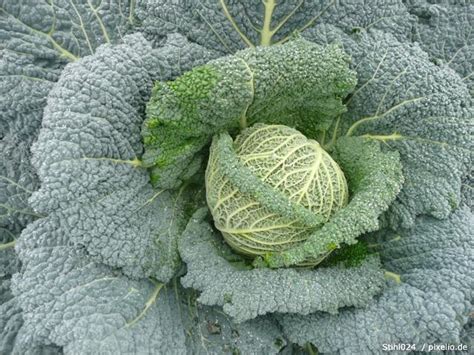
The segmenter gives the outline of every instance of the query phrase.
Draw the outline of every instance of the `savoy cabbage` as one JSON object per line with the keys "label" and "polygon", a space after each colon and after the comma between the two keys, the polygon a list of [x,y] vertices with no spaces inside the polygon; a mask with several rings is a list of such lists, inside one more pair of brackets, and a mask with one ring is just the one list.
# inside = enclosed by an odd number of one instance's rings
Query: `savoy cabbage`
{"label": "savoy cabbage", "polygon": [[[470,1],[440,0],[305,0],[200,0],[0,0],[0,354],[232,353],[255,354],[313,352],[351,354],[382,353],[382,343],[472,343],[473,279],[472,152],[473,38],[474,6]],[[238,157],[234,140],[246,128],[264,124],[289,126],[318,142],[347,178],[348,202],[322,220],[280,191],[261,181]],[[249,205],[257,200],[274,221],[295,221],[310,228],[304,239],[287,249],[266,251],[249,261],[223,240],[214,210],[226,191],[235,204]],[[316,267],[288,267],[314,258],[321,263]],[[259,215],[247,209],[237,220],[239,224]]]}

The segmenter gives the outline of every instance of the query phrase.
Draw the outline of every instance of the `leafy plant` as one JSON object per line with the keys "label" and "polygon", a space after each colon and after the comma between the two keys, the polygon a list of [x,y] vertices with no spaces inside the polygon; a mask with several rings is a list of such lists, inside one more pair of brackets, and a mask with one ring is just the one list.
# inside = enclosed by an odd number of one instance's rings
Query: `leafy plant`
{"label": "leafy plant", "polygon": [[[380,353],[383,343],[458,343],[472,335],[473,268],[472,197],[469,174],[472,163],[472,33],[468,31],[474,9],[470,2],[430,1],[244,1],[84,0],[28,1],[0,0],[0,153],[0,352],[8,354],[71,353],[297,353],[302,348],[323,353],[359,354]],[[205,167],[209,163],[225,169],[232,163],[243,165],[233,140],[245,128],[285,125],[318,142],[345,174],[349,195],[347,205],[318,219],[305,208],[282,208],[288,197],[260,181],[250,165],[224,171],[239,193],[245,193],[293,220],[312,222],[305,240],[286,249],[269,252],[252,264],[230,248],[216,228],[205,199]],[[317,268],[288,267],[333,251]],[[218,195],[219,178],[207,192]]]}

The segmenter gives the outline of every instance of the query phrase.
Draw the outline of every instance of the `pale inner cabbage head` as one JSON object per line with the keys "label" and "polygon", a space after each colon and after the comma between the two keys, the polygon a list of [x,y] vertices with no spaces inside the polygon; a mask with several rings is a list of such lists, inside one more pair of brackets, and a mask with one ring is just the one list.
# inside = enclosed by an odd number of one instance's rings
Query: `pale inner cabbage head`
{"label": "pale inner cabbage head", "polygon": [[[262,181],[285,195],[289,201],[298,204],[327,221],[338,210],[345,206],[348,200],[348,192],[347,183],[343,173],[337,164],[325,150],[316,141],[307,138],[297,130],[281,125],[258,124],[244,130],[234,141],[234,151],[240,162]],[[279,215],[266,208],[253,196],[240,192],[219,167],[218,158],[212,148],[206,173],[207,200],[217,229],[219,229],[230,246],[240,253],[252,256],[285,250],[305,240],[315,229],[306,226],[298,220],[292,220],[285,216]]]}

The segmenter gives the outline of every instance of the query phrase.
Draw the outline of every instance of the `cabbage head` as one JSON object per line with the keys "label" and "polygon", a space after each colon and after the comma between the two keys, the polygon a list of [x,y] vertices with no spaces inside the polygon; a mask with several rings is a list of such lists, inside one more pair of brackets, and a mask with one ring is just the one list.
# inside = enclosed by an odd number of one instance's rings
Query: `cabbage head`
{"label": "cabbage head", "polygon": [[[226,241],[234,250],[245,255],[254,256],[285,250],[306,240],[312,232],[330,219],[333,214],[348,203],[348,188],[344,174],[338,165],[317,141],[307,138],[297,130],[283,125],[268,125],[260,123],[244,130],[236,138],[232,145],[233,150],[228,154],[235,154],[231,159],[220,146],[219,140],[228,140],[229,136],[222,135],[213,142],[206,172],[206,192],[208,205],[214,218],[215,227],[221,231]],[[234,183],[235,178],[245,182],[244,188],[240,189],[239,184]],[[232,173],[237,170],[243,177]],[[272,192],[271,196],[266,196],[265,192]],[[231,167],[225,165],[232,161]]]}

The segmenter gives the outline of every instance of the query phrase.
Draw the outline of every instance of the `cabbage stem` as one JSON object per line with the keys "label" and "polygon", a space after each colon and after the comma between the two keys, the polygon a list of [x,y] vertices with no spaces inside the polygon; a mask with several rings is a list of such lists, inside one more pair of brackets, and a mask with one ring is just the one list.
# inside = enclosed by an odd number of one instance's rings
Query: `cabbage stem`
{"label": "cabbage stem", "polygon": [[362,124],[373,121],[382,119],[403,107],[407,105],[421,100],[426,99],[426,96],[417,97],[405,100],[395,105],[386,111],[380,114],[378,112],[371,116],[365,117],[360,119],[353,123],[351,127],[347,130],[346,136],[351,136],[358,127]]}
{"label": "cabbage stem", "polygon": [[5,249],[13,248],[16,244],[16,240],[14,240],[12,241],[4,244],[0,244],[0,251],[7,250]]}
{"label": "cabbage stem", "polygon": [[274,9],[276,5],[275,0],[265,0],[263,1],[265,9],[265,10],[263,27],[261,33],[261,39],[260,44],[263,46],[269,46],[271,45],[271,41],[274,34],[279,27],[278,27],[274,30],[271,29],[271,22]]}
{"label": "cabbage stem", "polygon": [[248,124],[246,115],[242,115],[240,121],[240,128],[243,129],[247,128],[247,126]]}
{"label": "cabbage stem", "polygon": [[132,159],[134,160],[127,160],[119,159],[104,157],[84,157],[81,159],[86,160],[109,161],[118,164],[127,164],[131,165],[136,168],[144,166],[143,165],[143,163],[140,159],[136,158]]}
{"label": "cabbage stem", "polygon": [[390,135],[379,135],[365,134],[360,137],[362,137],[380,141],[384,142],[398,140],[405,138],[403,136],[397,133],[394,133]]}
{"label": "cabbage stem", "polygon": [[151,295],[145,304],[145,306],[142,311],[137,317],[130,321],[126,323],[126,327],[130,327],[134,325],[144,317],[149,309],[154,305],[158,297],[161,290],[164,286],[164,284],[158,282],[152,279],[149,280],[155,285],[155,289],[153,291]]}

